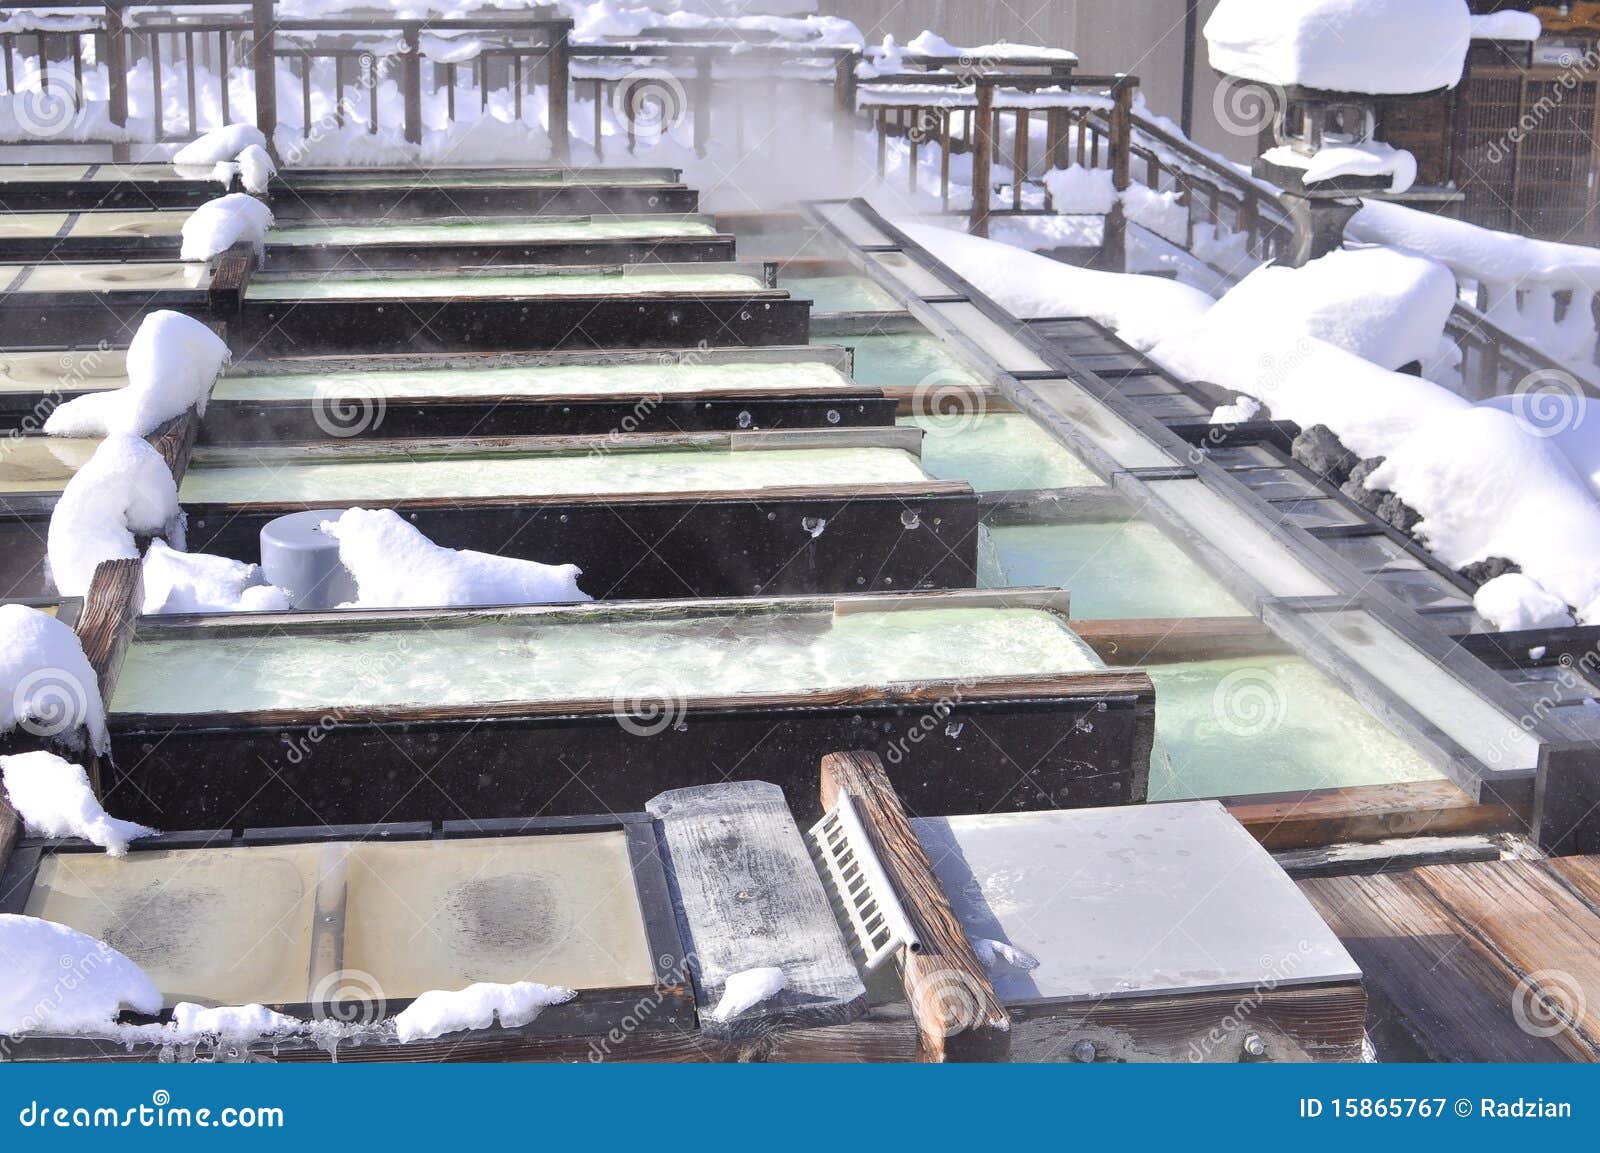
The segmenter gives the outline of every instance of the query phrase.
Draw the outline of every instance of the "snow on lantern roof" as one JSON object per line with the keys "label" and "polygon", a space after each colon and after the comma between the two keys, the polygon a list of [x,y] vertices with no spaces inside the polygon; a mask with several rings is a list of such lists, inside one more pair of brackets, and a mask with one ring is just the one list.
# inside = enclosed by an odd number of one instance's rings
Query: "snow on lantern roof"
{"label": "snow on lantern roof", "polygon": [[1275,86],[1377,95],[1414,94],[1452,87],[1459,82],[1471,36],[1471,18],[1464,0],[1237,0],[1221,0],[1204,29],[1212,67],[1233,77]]}

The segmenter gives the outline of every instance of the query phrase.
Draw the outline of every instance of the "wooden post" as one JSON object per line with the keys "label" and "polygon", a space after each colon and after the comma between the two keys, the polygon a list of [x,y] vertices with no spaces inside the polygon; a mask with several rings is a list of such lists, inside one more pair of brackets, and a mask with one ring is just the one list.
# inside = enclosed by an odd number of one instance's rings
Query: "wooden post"
{"label": "wooden post", "polygon": [[1122,198],[1130,184],[1131,157],[1132,95],[1138,81],[1130,76],[1119,79],[1114,91],[1114,102],[1110,119],[1109,161],[1117,198],[1105,221],[1101,257],[1102,267],[1120,273],[1126,270],[1126,218]]}
{"label": "wooden post", "polygon": [[856,70],[861,54],[857,51],[850,51],[839,56],[836,61],[834,90],[835,100],[835,114],[834,133],[835,147],[848,170],[853,165],[855,124],[857,117],[857,79]]}
{"label": "wooden post", "polygon": [[1015,114],[1014,148],[1013,167],[1014,171],[1013,190],[1013,210],[1020,213],[1023,207],[1023,192],[1030,164],[1029,148],[1030,118],[1027,108],[1019,108]]}
{"label": "wooden post", "polygon": [[[84,654],[95,673],[101,699],[107,703],[112,699],[123,654],[132,638],[133,626],[143,606],[142,560],[134,558],[104,561],[97,566],[84,599],[75,631]],[[103,770],[97,756],[85,768],[95,795],[103,796]]]}
{"label": "wooden post", "polygon": [[969,231],[973,236],[988,237],[991,193],[993,138],[993,106],[995,93],[993,83],[980,77],[975,83],[976,107],[973,120],[972,163],[972,201]]}
{"label": "wooden post", "polygon": [[[550,139],[552,161],[564,164],[570,160],[570,131],[569,118],[570,78],[569,25],[564,23],[553,32],[547,55],[548,93],[547,131]],[[597,131],[596,147],[598,159],[600,145]],[[597,109],[599,101],[599,88],[597,84]]]}
{"label": "wooden post", "polygon": [[823,757],[821,771],[821,798],[824,809],[834,808],[841,792],[849,794],[885,873],[918,937],[919,951],[904,955],[900,969],[919,1032],[918,1059],[925,1061],[1004,1061],[1010,1053],[1010,1020],[947,897],[878,756],[869,752],[843,752]]}
{"label": "wooden post", "polygon": [[252,38],[251,57],[254,74],[256,110],[256,125],[266,138],[268,152],[276,159],[275,136],[277,125],[277,108],[274,15],[274,0],[252,0]]}
{"label": "wooden post", "polygon": [[420,25],[407,23],[403,28],[403,38],[400,82],[403,94],[404,108],[404,138],[409,144],[420,145],[423,137],[421,77]]}
{"label": "wooden post", "polygon": [[713,61],[710,53],[698,53],[695,58],[694,93],[692,98],[694,127],[693,134],[694,145],[697,156],[704,157],[707,153],[712,126],[713,79],[712,71]]}
{"label": "wooden post", "polygon": [[120,127],[126,125],[128,113],[127,63],[126,58],[127,35],[120,0],[108,0],[105,12],[106,30],[105,37],[108,80],[108,112],[111,123]]}

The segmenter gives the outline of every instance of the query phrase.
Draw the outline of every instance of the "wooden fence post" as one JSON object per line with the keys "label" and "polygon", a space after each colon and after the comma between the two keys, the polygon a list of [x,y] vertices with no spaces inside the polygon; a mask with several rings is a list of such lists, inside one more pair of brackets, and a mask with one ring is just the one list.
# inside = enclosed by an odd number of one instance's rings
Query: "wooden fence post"
{"label": "wooden fence post", "polygon": [[[571,26],[569,22],[559,25],[552,34],[546,58],[548,91],[547,129],[551,146],[551,160],[565,165],[570,159],[569,88],[571,83],[569,42]],[[596,84],[596,159],[600,157],[599,111],[601,84]]]}
{"label": "wooden fence post", "polygon": [[274,138],[277,126],[276,64],[275,57],[275,0],[253,0],[252,13],[252,39],[251,56],[255,80],[256,125],[265,136],[269,153],[277,157]]}
{"label": "wooden fence post", "polygon": [[105,13],[105,28],[106,62],[108,77],[108,112],[112,124],[122,127],[126,125],[128,112],[127,66],[126,53],[126,32],[120,0],[108,0]]}
{"label": "wooden fence post", "polygon": [[1102,267],[1117,272],[1126,271],[1126,217],[1122,196],[1130,186],[1132,97],[1138,82],[1135,77],[1119,77],[1114,89],[1114,101],[1110,119],[1109,160],[1117,198],[1105,220],[1101,256]]}
{"label": "wooden fence post", "polygon": [[712,71],[713,61],[710,53],[700,53],[695,56],[694,92],[692,97],[693,131],[694,146],[697,156],[704,157],[707,153],[712,127],[712,109],[714,80]]}
{"label": "wooden fence post", "polygon": [[991,193],[993,142],[993,108],[995,92],[993,82],[979,77],[975,82],[976,105],[973,122],[972,161],[972,201],[969,231],[972,236],[988,237]]}
{"label": "wooden fence post", "polygon": [[856,70],[861,55],[859,51],[851,50],[839,56],[835,63],[835,115],[834,132],[835,146],[847,167],[853,163],[855,126],[858,114],[857,105],[858,84]]}
{"label": "wooden fence post", "polygon": [[421,78],[420,24],[408,24],[403,26],[403,46],[401,60],[401,84],[404,102],[404,138],[408,143],[420,145],[423,138]]}

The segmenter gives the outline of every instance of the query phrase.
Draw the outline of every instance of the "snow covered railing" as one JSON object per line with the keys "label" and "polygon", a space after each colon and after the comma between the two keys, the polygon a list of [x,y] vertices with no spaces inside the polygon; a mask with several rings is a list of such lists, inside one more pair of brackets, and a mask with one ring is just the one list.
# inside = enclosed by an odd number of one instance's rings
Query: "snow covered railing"
{"label": "snow covered railing", "polygon": [[[987,158],[989,163],[973,163],[968,231],[987,237],[991,216],[1053,212],[1047,188],[1041,208],[1025,207],[1025,187],[1042,183],[1032,178],[1032,115],[1042,113],[1045,129],[1043,156],[1051,168],[1068,168],[1073,162],[1072,140],[1077,139],[1077,164],[1096,168],[1103,160],[1119,193],[1129,187],[1131,110],[1139,79],[1130,75],[1077,75],[1064,63],[1047,74],[972,71],[900,73],[863,79],[853,106],[876,120],[880,179],[883,174],[887,138],[892,132],[906,137],[910,143],[909,177],[915,190],[920,145],[936,142],[941,150],[941,201],[948,209],[950,197],[949,159],[954,151]],[[1122,267],[1123,216],[1118,202],[1107,217],[1102,246],[1109,266]],[[1009,168],[1010,208],[994,207],[995,167]],[[1103,158],[1097,129],[1090,129],[1090,117],[1099,114],[1108,117]],[[1002,119],[1011,116],[1011,157],[1001,155]],[[953,128],[958,115],[963,125],[959,132]]]}
{"label": "snow covered railing", "polygon": [[[83,11],[70,28],[0,34],[8,101],[0,110],[0,141],[34,143],[188,140],[239,120],[252,122],[277,146],[279,128],[297,129],[306,144],[342,133],[348,124],[407,146],[421,143],[427,129],[449,131],[476,102],[478,119],[490,113],[523,121],[524,96],[542,92],[551,159],[567,157],[568,44],[572,23],[552,7],[421,20],[392,17],[285,19],[276,0],[165,0],[152,4],[71,0],[65,6]],[[278,94],[285,80],[301,91],[297,121],[280,123]],[[0,2],[0,27],[9,27],[9,14],[30,12],[34,6]],[[168,123],[176,108],[187,113],[179,126]]]}

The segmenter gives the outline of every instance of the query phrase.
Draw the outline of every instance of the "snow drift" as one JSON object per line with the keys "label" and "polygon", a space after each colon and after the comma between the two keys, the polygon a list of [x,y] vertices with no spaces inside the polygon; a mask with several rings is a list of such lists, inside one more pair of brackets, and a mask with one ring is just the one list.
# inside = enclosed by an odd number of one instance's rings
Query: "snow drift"
{"label": "snow drift", "polygon": [[143,614],[210,613],[249,611],[287,611],[290,607],[287,595],[282,589],[267,583],[258,566],[219,556],[175,550],[158,538],[150,543],[143,560]]}
{"label": "snow drift", "polygon": [[160,310],[146,316],[131,341],[126,357],[127,385],[120,389],[83,395],[58,406],[46,420],[43,431],[52,436],[87,437],[121,435],[144,437],[192,407],[203,415],[212,386],[231,357],[225,342],[198,320],[179,312]]}
{"label": "snow drift", "polygon": [[83,651],[75,631],[55,617],[23,605],[0,605],[0,734],[25,724],[35,735],[53,738],[69,747],[77,746],[79,729],[86,730],[90,751],[99,755],[109,750],[109,736],[97,677]]}
{"label": "snow drift", "polygon": [[125,856],[130,841],[158,833],[154,828],[110,817],[94,794],[85,769],[45,750],[0,758],[0,774],[8,800],[28,831],[34,835],[53,838],[79,837],[103,848],[113,857]]}
{"label": "snow drift", "polygon": [[63,596],[83,596],[87,591],[97,566],[105,560],[138,558],[135,534],[160,535],[182,542],[182,524],[176,484],[165,460],[149,443],[133,435],[108,435],[89,460],[67,483],[53,512],[48,531],[48,554],[51,576]]}
{"label": "snow drift", "polygon": [[457,991],[430,990],[420,995],[393,1019],[401,1043],[424,1040],[467,1029],[487,1029],[498,1020],[502,1028],[515,1028],[529,1023],[546,1007],[570,1001],[578,995],[573,989],[524,981],[511,984],[477,983]]}
{"label": "snow drift", "polygon": [[357,608],[429,607],[572,602],[592,599],[576,586],[581,570],[573,565],[550,565],[471,551],[440,547],[390,509],[372,510],[357,508],[346,510],[337,520],[324,522],[322,530],[339,540],[340,561],[356,581],[358,591]]}
{"label": "snow drift", "polygon": [[1193,329],[1212,307],[1212,298],[1195,288],[1165,279],[1100,272],[1079,268],[999,242],[929,225],[900,223],[901,230],[1018,318],[1073,316],[1088,316],[1108,325],[1137,348],[1147,349],[1168,333]]}
{"label": "snow drift", "polygon": [[259,255],[264,253],[265,238],[274,221],[273,214],[266,204],[246,193],[232,193],[207,202],[195,210],[183,223],[180,258],[185,261],[206,261],[224,252],[237,243],[244,242],[251,244]]}
{"label": "snow drift", "polygon": [[0,984],[0,1035],[39,1032],[70,1034],[108,1032],[124,1006],[145,1014],[159,1013],[164,1000],[152,981],[137,965],[109,945],[63,925],[24,915],[0,914],[0,968],[7,976]]}

